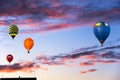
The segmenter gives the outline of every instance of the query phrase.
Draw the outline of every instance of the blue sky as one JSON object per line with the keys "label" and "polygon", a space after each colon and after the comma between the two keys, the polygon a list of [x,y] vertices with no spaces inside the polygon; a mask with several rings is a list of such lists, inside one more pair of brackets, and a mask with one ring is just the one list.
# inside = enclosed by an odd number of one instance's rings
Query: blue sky
{"label": "blue sky", "polygon": [[[102,80],[117,80],[119,79],[119,74],[118,70],[120,65],[119,62],[120,57],[119,55],[120,41],[120,37],[119,33],[120,29],[119,27],[120,7],[120,0],[94,0],[96,1],[90,0],[31,0],[33,1],[25,0],[17,0],[13,1],[7,0],[1,0],[0,3],[0,60],[0,72],[3,77],[9,77],[28,76],[34,76],[38,78],[38,80],[95,80],[93,79]],[[104,47],[101,47],[101,45],[95,36],[93,32],[93,25],[99,21],[103,21],[109,24],[110,28],[111,28],[111,32],[104,44]],[[19,29],[19,33],[14,40],[10,37],[8,33],[8,29],[11,24],[16,24]],[[23,42],[27,37],[31,37],[34,41],[35,45],[33,47],[30,51],[29,55],[24,47]],[[6,59],[6,54],[11,54],[15,57],[9,66],[9,64]]]}

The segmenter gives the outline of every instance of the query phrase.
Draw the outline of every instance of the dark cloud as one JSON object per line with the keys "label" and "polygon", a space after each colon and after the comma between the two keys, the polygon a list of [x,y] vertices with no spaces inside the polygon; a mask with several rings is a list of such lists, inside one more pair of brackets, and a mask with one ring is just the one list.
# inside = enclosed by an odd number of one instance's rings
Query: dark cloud
{"label": "dark cloud", "polygon": [[103,63],[105,64],[112,63],[117,63],[119,61],[113,60],[92,60],[89,62],[93,63],[97,63],[95,62],[99,63]]}
{"label": "dark cloud", "polygon": [[[19,26],[20,28],[22,27],[23,29],[20,30],[20,33],[36,33],[46,31],[50,31],[63,29],[71,27],[90,26],[91,26],[95,23],[102,20],[102,21],[111,22],[109,23],[113,22],[118,21],[120,16],[120,4],[119,6],[120,1],[118,0],[113,0],[109,1],[106,3],[102,0],[100,2],[96,1],[88,0],[84,1],[80,1],[78,0],[74,1],[74,5],[72,1],[72,0],[67,1],[61,0],[36,0],[32,1],[26,0],[17,0],[13,1],[5,0],[4,1],[0,1],[0,26],[8,26],[13,23],[21,26]],[[26,27],[30,26],[29,27],[27,30],[25,28],[24,30],[23,26]],[[50,21],[54,21],[52,23],[48,22]],[[56,19],[58,20],[53,20]],[[56,22],[57,21],[59,22]]]}
{"label": "dark cloud", "polygon": [[[120,45],[115,45],[117,46],[111,46],[98,49],[97,48],[92,50],[89,49],[83,52],[77,52],[76,54],[72,54],[64,56],[64,58],[79,58],[81,56],[92,55],[96,55],[96,57],[99,56],[99,57],[110,58],[116,58],[116,59],[120,58],[120,53],[115,51],[115,49],[119,49],[120,47]],[[102,52],[104,52],[107,54],[102,54]],[[107,52],[105,52],[105,51],[106,51]]]}
{"label": "dark cloud", "polygon": [[0,72],[9,72],[7,73],[12,72],[22,71],[25,72],[31,72],[41,67],[35,63],[31,62],[19,62],[21,63],[16,63],[8,65],[0,65]]}
{"label": "dark cloud", "polygon": [[3,15],[12,16],[18,16],[22,15],[35,14],[33,15],[37,14],[41,14],[41,10],[43,6],[47,7],[47,3],[48,5],[47,1],[44,2],[40,0],[41,1],[36,0],[32,1],[26,0],[20,0],[12,1],[7,0],[3,1],[0,1],[0,6],[1,4],[0,10],[1,8],[0,15],[5,16]]}

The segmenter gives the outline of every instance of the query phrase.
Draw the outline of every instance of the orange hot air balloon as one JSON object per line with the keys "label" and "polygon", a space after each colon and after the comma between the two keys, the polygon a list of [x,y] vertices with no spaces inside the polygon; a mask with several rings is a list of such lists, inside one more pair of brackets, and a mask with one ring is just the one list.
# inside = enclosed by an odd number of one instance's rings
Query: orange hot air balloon
{"label": "orange hot air balloon", "polygon": [[29,54],[30,53],[30,49],[34,46],[34,41],[30,38],[26,38],[24,41],[24,46],[27,50]]}
{"label": "orange hot air balloon", "polygon": [[13,56],[10,54],[9,53],[6,57],[6,58],[9,63],[13,60]]}

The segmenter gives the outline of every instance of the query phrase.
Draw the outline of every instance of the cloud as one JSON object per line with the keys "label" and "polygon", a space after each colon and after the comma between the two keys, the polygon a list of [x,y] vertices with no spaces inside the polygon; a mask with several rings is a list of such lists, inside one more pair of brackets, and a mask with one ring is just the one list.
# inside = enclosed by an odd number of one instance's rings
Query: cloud
{"label": "cloud", "polygon": [[85,71],[81,71],[78,73],[83,74],[93,72],[97,71],[97,69],[89,69]]}
{"label": "cloud", "polygon": [[8,73],[20,71],[24,72],[28,72],[28,73],[40,68],[40,66],[35,63],[31,62],[19,62],[21,63],[16,63],[8,65],[0,65],[0,72],[7,72]]}
{"label": "cloud", "polygon": [[99,59],[95,58],[97,59],[94,59],[86,61],[80,63],[80,67],[84,66],[83,67],[93,66],[97,63],[106,64],[119,63],[117,60],[114,60],[110,59],[112,60],[108,59],[110,60]]}
{"label": "cloud", "polygon": [[[119,51],[117,51],[115,50],[120,48],[120,45],[114,45],[112,46],[102,47],[100,48],[96,47],[96,48],[92,46],[91,47],[81,48],[77,50],[70,52],[72,53],[65,54],[61,54],[50,56],[43,55],[39,55],[34,59],[31,62],[27,61],[15,63],[11,65],[0,65],[0,72],[13,72],[20,71],[27,72],[31,72],[38,69],[49,70],[47,67],[43,67],[46,66],[46,65],[49,66],[55,66],[53,67],[60,66],[65,66],[72,67],[70,66],[74,67],[74,63],[78,62],[79,59],[80,63],[77,63],[79,67],[86,67],[96,65],[96,63],[108,64],[119,63],[120,55]],[[80,72],[81,73],[93,72],[97,70],[92,69],[94,70],[91,70]],[[42,68],[41,66],[42,64],[43,66]]]}
{"label": "cloud", "polygon": [[51,56],[40,55],[36,57],[36,61],[41,64],[52,65],[66,65],[67,63],[71,63],[78,59],[84,59],[89,61],[87,62],[85,61],[84,63],[83,60],[80,64],[80,66],[91,66],[95,64],[95,62],[104,63],[114,63],[119,61],[117,61],[120,57],[119,52],[114,51],[115,49],[119,49],[120,48],[119,45],[115,45],[117,46],[112,46],[101,48],[96,48],[90,47],[92,48],[88,47],[90,48],[85,47],[83,51],[83,48],[73,51],[71,54],[62,54]]}
{"label": "cloud", "polygon": [[80,75],[81,74],[87,73],[87,71],[80,71]]}
{"label": "cloud", "polygon": [[[14,24],[18,25],[20,29],[20,33],[28,34],[33,33],[38,33],[43,32],[54,31],[63,29],[63,30],[67,28],[68,29],[72,27],[73,28],[87,26],[93,26],[93,24],[99,21],[105,21],[111,23],[113,23],[119,20],[120,12],[120,4],[119,6],[120,1],[119,0],[113,1],[115,0],[112,0],[106,3],[104,3],[104,0],[101,0],[101,2],[89,0],[86,0],[86,4],[82,1],[79,2],[79,0],[74,1],[74,5],[72,0],[68,1],[60,0],[44,0],[40,1],[36,0],[32,1],[26,0],[20,0],[12,1],[6,0],[4,1],[0,1],[0,6],[1,4],[0,11],[0,26],[9,26],[10,24]],[[1,31],[4,32],[6,31]]]}
{"label": "cloud", "polygon": [[79,66],[93,66],[95,64],[91,62],[83,62],[79,64],[81,65]]}
{"label": "cloud", "polygon": [[61,56],[55,56],[47,57],[49,56],[39,55],[41,56],[37,56],[36,59],[37,63],[45,65],[55,65],[53,66],[58,65],[64,65],[65,64],[64,61],[59,57]]}
{"label": "cloud", "polygon": [[111,63],[117,63],[119,61],[113,60],[92,60],[89,62],[96,63],[102,63],[106,64]]}
{"label": "cloud", "polygon": [[90,69],[86,72],[93,72],[97,71],[97,69]]}
{"label": "cloud", "polygon": [[[115,51],[115,49],[119,49],[120,47],[120,45],[116,45],[114,46],[115,45],[111,46],[98,49],[100,48],[97,48],[92,50],[88,49],[85,50],[87,51],[81,51],[74,54],[70,54],[63,57],[66,58],[78,58],[83,56],[84,58],[84,56],[91,59],[92,58],[101,58],[99,57],[104,58],[102,57],[106,58],[110,58],[119,59],[120,57],[119,52]],[[104,55],[103,53],[104,51]],[[106,52],[105,53],[105,51],[106,51]]]}

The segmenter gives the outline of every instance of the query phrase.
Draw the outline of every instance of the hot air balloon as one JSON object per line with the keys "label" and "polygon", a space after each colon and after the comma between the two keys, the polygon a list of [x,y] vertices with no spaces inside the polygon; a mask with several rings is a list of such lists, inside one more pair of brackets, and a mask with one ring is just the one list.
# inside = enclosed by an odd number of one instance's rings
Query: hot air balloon
{"label": "hot air balloon", "polygon": [[34,46],[34,41],[30,38],[26,38],[24,41],[24,46],[27,50],[29,54],[30,53],[30,49]]}
{"label": "hot air balloon", "polygon": [[14,39],[16,35],[17,35],[19,31],[18,27],[14,24],[10,25],[10,26],[8,30],[10,36]]}
{"label": "hot air balloon", "polygon": [[110,26],[106,23],[102,21],[98,22],[94,25],[94,33],[96,37],[99,41],[101,44],[102,47],[103,45],[103,44],[108,37],[110,33]]}
{"label": "hot air balloon", "polygon": [[13,56],[10,54],[9,53],[6,57],[7,60],[10,64],[13,59]]}

